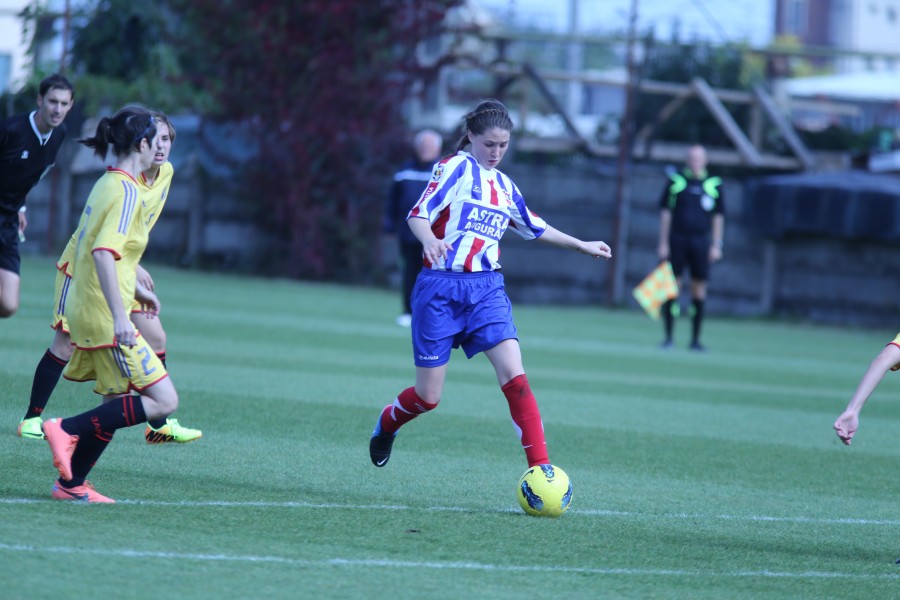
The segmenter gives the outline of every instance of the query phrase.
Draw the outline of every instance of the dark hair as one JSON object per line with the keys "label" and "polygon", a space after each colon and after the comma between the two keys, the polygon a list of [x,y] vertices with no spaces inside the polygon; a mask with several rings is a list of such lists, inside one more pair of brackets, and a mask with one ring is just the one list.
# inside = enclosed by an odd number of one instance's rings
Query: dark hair
{"label": "dark hair", "polygon": [[163,123],[168,126],[171,141],[174,142],[176,137],[176,131],[174,126],[167,116],[160,111],[152,111],[152,115],[154,119],[157,123]]}
{"label": "dark hair", "polygon": [[463,134],[457,145],[456,152],[462,150],[469,144],[468,133],[479,135],[492,128],[499,128],[512,132],[513,124],[506,107],[500,101],[493,99],[487,99],[479,103],[474,110],[463,116],[464,123]]}
{"label": "dark hair", "polygon": [[48,92],[53,89],[69,90],[73,99],[75,95],[73,85],[63,76],[59,74],[53,74],[42,80],[39,86],[39,96],[43,97]]}
{"label": "dark hair", "polygon": [[116,157],[123,157],[134,151],[139,150],[141,140],[146,139],[150,144],[156,135],[156,122],[151,112],[141,106],[126,106],[118,111],[113,117],[103,117],[98,124],[94,137],[77,140],[88,147],[93,149],[95,154],[101,158],[105,158],[111,145]]}

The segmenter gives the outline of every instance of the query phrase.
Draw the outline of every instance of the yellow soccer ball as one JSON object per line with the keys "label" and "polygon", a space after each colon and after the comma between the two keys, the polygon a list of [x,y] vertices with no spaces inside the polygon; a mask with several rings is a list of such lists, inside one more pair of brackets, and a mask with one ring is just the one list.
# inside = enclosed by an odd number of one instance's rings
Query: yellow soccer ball
{"label": "yellow soccer ball", "polygon": [[572,487],[568,476],[562,469],[550,464],[544,464],[531,467],[522,475],[517,488],[517,496],[522,509],[531,516],[559,517],[570,507],[572,496]]}

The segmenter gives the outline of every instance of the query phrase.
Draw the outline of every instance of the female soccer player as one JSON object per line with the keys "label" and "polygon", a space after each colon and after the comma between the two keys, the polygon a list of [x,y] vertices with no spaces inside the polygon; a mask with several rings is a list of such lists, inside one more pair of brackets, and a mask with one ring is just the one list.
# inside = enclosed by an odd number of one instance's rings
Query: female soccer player
{"label": "female soccer player", "polygon": [[[64,313],[65,297],[72,284],[72,262],[77,240],[77,231],[71,238],[57,263],[57,274],[51,326],[55,331],[53,342],[36,366],[28,410],[16,429],[19,436],[28,439],[43,439],[41,416],[73,352],[66,317]],[[153,163],[138,179],[142,201],[146,203],[149,229],[154,226],[165,204],[174,172],[168,159],[176,134],[175,128],[164,114],[155,112],[153,116],[158,128],[158,134]],[[145,310],[136,300],[131,307],[131,320],[165,366],[166,334],[156,313]],[[201,431],[181,426],[175,418],[150,421],[145,431],[145,438],[149,444],[172,442],[186,443],[203,437]],[[150,274],[138,264],[137,281],[149,293],[153,293],[154,283]]]}
{"label": "female soccer player", "polygon": [[124,107],[111,118],[101,118],[94,137],[79,140],[103,159],[112,148],[117,162],[95,184],[80,218],[72,264],[73,284],[65,297],[65,312],[75,350],[64,374],[69,378],[78,381],[95,380],[95,392],[104,395],[104,404],[77,416],[47,420],[41,425],[60,475],[53,487],[52,495],[55,499],[113,503],[84,482],[86,477],[118,429],[169,416],[178,406],[177,393],[160,359],[138,333],[126,310],[136,298],[152,310],[159,310],[158,300],[136,282],[136,269],[148,241],[150,215],[141,201],[138,177],[151,166],[157,147],[157,125],[151,112],[139,107]]}
{"label": "female soccer player", "polygon": [[858,384],[856,390],[844,411],[836,420],[833,426],[837,435],[845,445],[850,445],[859,425],[859,415],[863,407],[888,370],[896,371],[900,369],[900,333],[891,342],[887,344],[873,360]]}
{"label": "female soccer player", "polygon": [[523,368],[517,333],[498,260],[499,242],[509,226],[524,239],[538,239],[557,247],[572,249],[593,257],[611,257],[610,247],[602,241],[582,241],[553,228],[528,209],[516,185],[497,168],[509,146],[513,125],[505,106],[497,100],[485,100],[464,117],[464,132],[455,154],[436,164],[431,180],[406,221],[423,246],[423,267],[413,292],[411,333],[416,374],[415,385],[402,391],[395,400],[381,411],[370,440],[370,457],[374,465],[382,468],[388,461],[397,429],[412,419],[435,408],[440,401],[451,350],[461,346],[469,358],[483,351],[493,366],[530,466],[549,463],[540,413]]}

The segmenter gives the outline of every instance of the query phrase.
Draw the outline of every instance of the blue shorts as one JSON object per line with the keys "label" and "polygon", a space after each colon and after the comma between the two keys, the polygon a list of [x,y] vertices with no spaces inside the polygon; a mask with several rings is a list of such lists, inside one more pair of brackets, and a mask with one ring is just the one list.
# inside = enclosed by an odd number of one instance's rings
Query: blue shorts
{"label": "blue shorts", "polygon": [[460,273],[423,269],[417,279],[412,294],[412,322],[411,326],[414,363],[420,367],[437,367],[447,363],[452,349],[462,347],[468,358],[493,347],[507,339],[518,339],[516,327],[513,322],[511,302],[505,292],[503,276],[498,272]]}
{"label": "blue shorts", "polygon": [[8,213],[0,213],[0,268],[18,274],[20,273],[20,261],[18,232],[19,220],[18,213],[6,214]]}

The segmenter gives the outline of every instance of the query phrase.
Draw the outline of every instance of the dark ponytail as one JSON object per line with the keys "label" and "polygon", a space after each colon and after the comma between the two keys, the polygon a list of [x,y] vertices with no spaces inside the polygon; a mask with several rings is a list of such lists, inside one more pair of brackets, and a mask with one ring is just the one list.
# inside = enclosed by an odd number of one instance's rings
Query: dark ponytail
{"label": "dark ponytail", "polygon": [[93,149],[95,154],[102,159],[106,158],[110,146],[117,157],[123,157],[140,149],[141,140],[146,139],[150,144],[156,135],[156,124],[150,111],[138,106],[127,106],[118,111],[113,117],[103,117],[99,122],[94,136],[77,140],[87,147]]}

